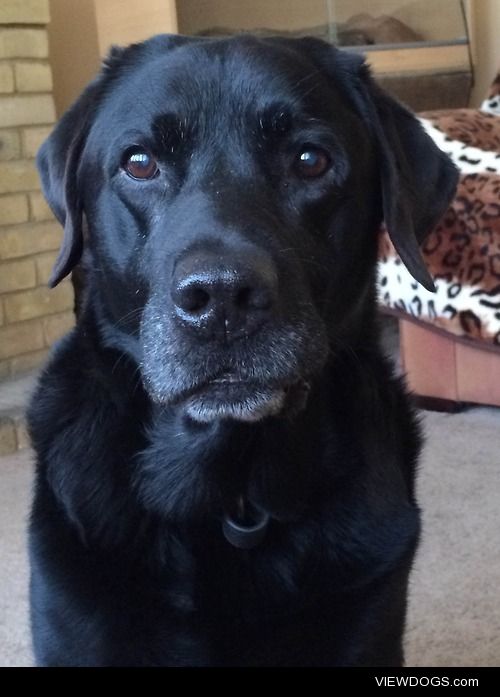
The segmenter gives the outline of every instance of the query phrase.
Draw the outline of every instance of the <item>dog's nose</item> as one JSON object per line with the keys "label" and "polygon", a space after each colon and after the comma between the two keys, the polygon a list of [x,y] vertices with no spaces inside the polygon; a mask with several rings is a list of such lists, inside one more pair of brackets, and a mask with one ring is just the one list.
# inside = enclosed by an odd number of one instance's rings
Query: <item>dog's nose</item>
{"label": "dog's nose", "polygon": [[274,310],[277,299],[277,275],[271,260],[262,254],[231,255],[210,253],[192,254],[178,262],[174,273],[171,294],[178,320],[186,327],[195,330],[202,338],[215,338],[228,341],[251,334],[267,320]]}

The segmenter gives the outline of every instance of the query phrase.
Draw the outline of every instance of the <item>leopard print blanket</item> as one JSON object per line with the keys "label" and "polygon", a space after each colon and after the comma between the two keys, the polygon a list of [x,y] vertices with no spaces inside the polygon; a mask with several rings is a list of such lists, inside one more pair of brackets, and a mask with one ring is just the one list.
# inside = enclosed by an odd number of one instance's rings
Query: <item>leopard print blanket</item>
{"label": "leopard print blanket", "polygon": [[[450,207],[438,225],[425,241],[422,252],[427,265],[435,280],[437,293],[429,293],[413,279],[402,264],[385,232],[380,236],[379,299],[381,306],[395,313],[421,320],[459,336],[500,348],[500,77],[492,87],[498,91],[489,95],[490,110],[457,109],[446,111],[427,112],[420,114],[422,124],[437,145],[451,157],[461,172],[457,193]],[[498,105],[498,115],[493,111]]]}
{"label": "leopard print blanket", "polygon": [[496,76],[490,88],[490,90],[486,100],[484,100],[481,106],[482,111],[495,114],[500,116],[500,70]]}

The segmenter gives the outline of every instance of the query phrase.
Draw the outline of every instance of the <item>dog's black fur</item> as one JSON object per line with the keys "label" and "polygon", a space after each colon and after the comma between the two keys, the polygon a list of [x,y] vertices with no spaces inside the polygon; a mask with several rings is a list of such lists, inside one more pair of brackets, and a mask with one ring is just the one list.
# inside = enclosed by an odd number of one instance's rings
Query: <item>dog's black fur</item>
{"label": "dog's black fur", "polygon": [[[57,345],[32,401],[29,420],[38,465],[30,533],[32,626],[37,663],[50,666],[400,665],[408,576],[419,534],[419,515],[414,496],[414,475],[420,440],[417,424],[403,387],[379,348],[375,309],[376,234],[383,218],[402,258],[418,280],[432,287],[417,246],[445,209],[457,183],[454,168],[425,135],[415,118],[378,88],[360,59],[315,40],[259,39],[247,36],[219,40],[161,36],[111,54],[101,73],[66,114],[41,149],[38,159],[45,195],[66,231],[51,283],[56,285],[84,255],[85,297],[76,328]],[[252,549],[238,549],[224,538],[220,520],[234,514],[238,502],[271,516],[264,539]],[[130,145],[159,162],[154,177],[137,181],[127,174]]]}

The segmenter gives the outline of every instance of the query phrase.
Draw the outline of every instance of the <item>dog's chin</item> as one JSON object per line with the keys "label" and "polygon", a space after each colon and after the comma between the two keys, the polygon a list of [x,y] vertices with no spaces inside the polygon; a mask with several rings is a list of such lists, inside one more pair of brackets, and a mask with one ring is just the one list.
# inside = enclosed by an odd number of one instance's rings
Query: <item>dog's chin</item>
{"label": "dog's chin", "polygon": [[154,390],[148,390],[154,401],[180,410],[195,422],[207,424],[222,420],[232,420],[250,423],[260,421],[268,417],[295,415],[305,407],[311,386],[304,378],[285,384],[263,384],[224,377],[212,380],[188,391],[174,396],[170,395],[166,397]]}
{"label": "dog's chin", "polygon": [[186,414],[195,421],[202,423],[209,423],[224,419],[228,419],[245,422],[257,422],[267,417],[277,415],[282,411],[285,404],[286,392],[285,388],[274,388],[237,382],[233,383],[211,383],[202,389],[189,396],[182,404]]}

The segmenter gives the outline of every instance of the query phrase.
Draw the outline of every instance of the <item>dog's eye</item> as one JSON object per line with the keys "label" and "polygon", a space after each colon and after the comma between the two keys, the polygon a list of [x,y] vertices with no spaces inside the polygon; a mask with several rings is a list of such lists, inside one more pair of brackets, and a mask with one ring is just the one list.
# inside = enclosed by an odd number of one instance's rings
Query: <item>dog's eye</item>
{"label": "dog's eye", "polygon": [[123,168],[130,177],[143,180],[152,178],[158,173],[158,164],[156,160],[150,152],[143,148],[136,147],[126,151],[123,162]]}
{"label": "dog's eye", "polygon": [[320,148],[313,146],[304,146],[295,158],[294,165],[295,172],[301,177],[308,178],[315,178],[324,174],[330,166],[330,159],[326,152]]}

